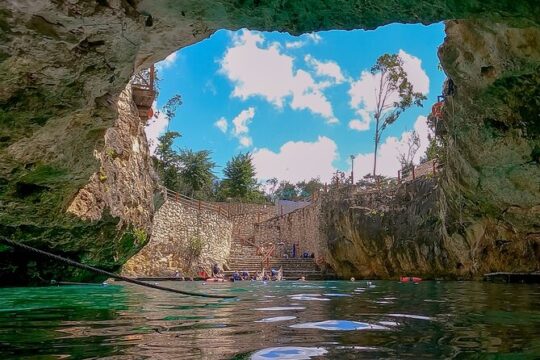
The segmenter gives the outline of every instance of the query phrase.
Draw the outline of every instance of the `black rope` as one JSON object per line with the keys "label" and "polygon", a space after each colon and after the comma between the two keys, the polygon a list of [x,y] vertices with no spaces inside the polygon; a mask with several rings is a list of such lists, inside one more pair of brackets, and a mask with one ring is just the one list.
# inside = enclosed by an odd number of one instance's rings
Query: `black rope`
{"label": "black rope", "polygon": [[115,279],[120,280],[142,286],[165,291],[191,296],[210,298],[221,298],[225,299],[236,298],[236,296],[228,295],[216,295],[178,290],[144,282],[112,273],[95,267],[77,262],[73,260],[69,259],[23,244],[17,242],[4,237],[0,235],[0,243],[3,243],[12,247],[39,254],[68,264],[72,266],[110,277]]}

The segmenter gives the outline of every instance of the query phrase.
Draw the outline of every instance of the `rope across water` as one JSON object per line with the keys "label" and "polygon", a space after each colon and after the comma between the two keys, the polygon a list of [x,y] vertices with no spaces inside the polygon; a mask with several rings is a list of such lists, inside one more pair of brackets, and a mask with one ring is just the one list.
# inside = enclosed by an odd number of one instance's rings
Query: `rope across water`
{"label": "rope across water", "polygon": [[59,256],[46,251],[35,248],[28,245],[22,244],[4,237],[0,235],[0,242],[15,248],[17,248],[51,258],[69,265],[113,278],[119,280],[154,289],[176,293],[191,296],[210,298],[216,298],[225,299],[236,298],[236,296],[228,295],[217,295],[192,292],[174,289],[157,285],[144,282],[112,273],[92,266],[80,263],[76,261]]}

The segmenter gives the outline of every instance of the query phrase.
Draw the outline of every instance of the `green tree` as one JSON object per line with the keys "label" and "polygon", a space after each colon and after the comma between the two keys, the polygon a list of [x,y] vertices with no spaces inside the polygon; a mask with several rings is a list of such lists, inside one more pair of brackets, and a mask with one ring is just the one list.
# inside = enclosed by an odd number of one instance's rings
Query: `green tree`
{"label": "green tree", "polygon": [[375,64],[371,69],[371,74],[375,76],[377,85],[375,89],[375,106],[374,116],[376,123],[375,136],[374,155],[373,176],[376,177],[377,155],[378,147],[381,140],[381,135],[388,126],[395,122],[406,109],[414,105],[418,106],[422,106],[422,101],[427,98],[421,93],[413,91],[413,87],[407,78],[407,74],[403,68],[403,60],[396,54],[384,54],[378,58]]}
{"label": "green tree", "polygon": [[306,182],[307,181],[302,181],[297,183],[296,186],[297,189],[301,198],[305,198],[319,192],[324,186],[321,182],[319,178],[312,178],[312,179]]}
{"label": "green tree", "polygon": [[258,189],[259,187],[255,178],[256,173],[251,154],[249,153],[240,153],[227,162],[224,172],[224,178],[221,185],[222,197],[248,201],[262,201],[264,197],[263,193]]}
{"label": "green tree", "polygon": [[173,131],[167,131],[158,138],[158,144],[156,148],[156,156],[154,159],[155,167],[163,185],[168,188],[177,191],[179,191],[181,187],[181,180],[180,176],[181,162],[178,153],[173,148],[173,143],[175,139],[181,137],[180,133]]}
{"label": "green tree", "polygon": [[[195,197],[201,197],[208,198],[212,192],[212,185],[215,177],[213,170],[216,164],[210,159],[211,152],[207,150],[197,151],[195,152],[190,149],[180,151],[179,159],[181,164],[180,176],[185,187],[190,196]],[[202,191],[205,194],[201,194]]]}
{"label": "green tree", "polygon": [[182,99],[180,95],[176,94],[171,97],[163,107],[163,110],[169,122],[170,121],[175,117],[177,107],[181,105],[182,105]]}
{"label": "green tree", "polygon": [[268,200],[272,202],[274,202],[277,198],[277,191],[279,187],[279,180],[275,177],[265,181],[265,188],[268,195]]}
{"label": "green tree", "polygon": [[295,184],[293,184],[288,181],[284,180],[279,183],[279,186],[276,192],[276,195],[277,199],[282,200],[287,200],[294,201],[298,199],[298,190]]}

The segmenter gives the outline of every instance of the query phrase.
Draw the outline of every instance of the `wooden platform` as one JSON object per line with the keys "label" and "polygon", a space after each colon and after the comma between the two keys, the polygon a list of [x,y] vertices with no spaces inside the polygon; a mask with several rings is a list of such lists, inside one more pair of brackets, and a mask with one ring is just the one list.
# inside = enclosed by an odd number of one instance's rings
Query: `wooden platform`
{"label": "wooden platform", "polygon": [[525,273],[521,273],[515,272],[517,273],[507,272],[496,272],[492,273],[484,274],[484,280],[493,282],[514,283],[540,283],[540,272]]}
{"label": "wooden platform", "polygon": [[149,112],[152,106],[155,96],[155,91],[135,84],[132,87],[132,97],[137,107],[139,114],[140,120],[146,122],[149,118]]}

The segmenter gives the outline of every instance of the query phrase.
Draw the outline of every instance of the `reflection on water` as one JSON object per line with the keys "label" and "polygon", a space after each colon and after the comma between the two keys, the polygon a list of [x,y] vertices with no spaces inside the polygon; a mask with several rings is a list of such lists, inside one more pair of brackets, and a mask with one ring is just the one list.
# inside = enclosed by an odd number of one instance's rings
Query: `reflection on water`
{"label": "reflection on water", "polygon": [[376,287],[359,287],[359,283],[329,282],[234,283],[210,284],[172,282],[163,285],[189,290],[238,295],[238,299],[221,300],[186,297],[127,285],[0,289],[0,353],[2,359],[99,358],[122,359],[144,358],[171,359],[330,359],[381,358],[474,358],[479,354],[507,354],[517,359],[540,357],[540,287],[536,285],[495,284],[466,282],[426,282],[416,285],[376,280]]}
{"label": "reflection on water", "polygon": [[292,320],[296,319],[296,316],[279,316],[277,317],[265,318],[258,321],[255,322],[272,322],[285,321]]}
{"label": "reflection on water", "polygon": [[259,360],[282,359],[307,360],[317,356],[325,355],[328,351],[323,348],[292,347],[273,347],[275,348],[265,349],[258,351],[251,356],[251,360]]}
{"label": "reflection on water", "polygon": [[328,330],[341,331],[364,330],[381,330],[386,328],[376,325],[365,323],[353,321],[341,320],[326,320],[328,321],[295,324],[290,326],[293,328],[304,329],[313,329]]}

